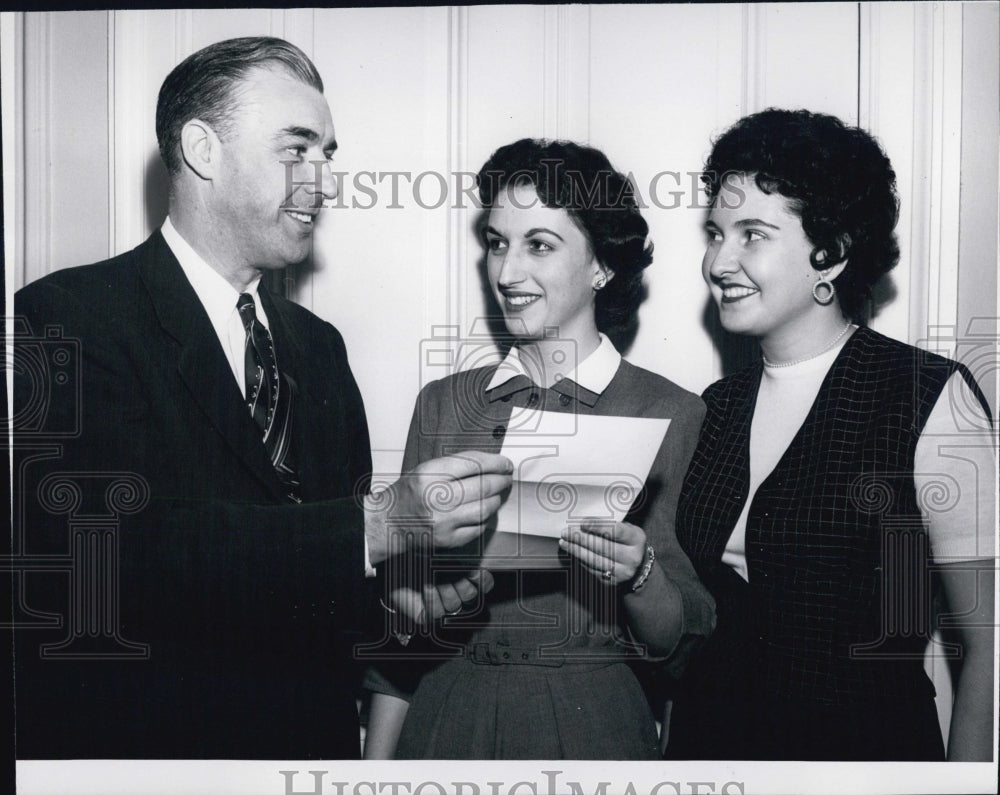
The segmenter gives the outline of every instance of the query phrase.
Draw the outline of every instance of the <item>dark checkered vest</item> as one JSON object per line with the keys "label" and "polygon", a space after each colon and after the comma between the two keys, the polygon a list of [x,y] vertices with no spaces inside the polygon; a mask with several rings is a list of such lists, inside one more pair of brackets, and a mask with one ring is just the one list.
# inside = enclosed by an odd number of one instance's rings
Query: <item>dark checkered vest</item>
{"label": "dark checkered vest", "polygon": [[749,430],[762,370],[760,363],[710,386],[703,396],[709,410],[679,499],[677,536],[719,604],[717,636],[692,667],[692,687],[711,688],[738,680],[764,698],[781,697],[841,705],[934,692],[922,668],[923,653],[930,636],[932,591],[927,534],[919,512],[913,480],[914,454],[918,437],[949,376],[958,368],[982,398],[969,373],[956,363],[861,328],[850,338],[825,378],[816,401],[784,456],[755,494],[747,521],[746,552],[750,586],[719,560],[742,509],[749,490]]}

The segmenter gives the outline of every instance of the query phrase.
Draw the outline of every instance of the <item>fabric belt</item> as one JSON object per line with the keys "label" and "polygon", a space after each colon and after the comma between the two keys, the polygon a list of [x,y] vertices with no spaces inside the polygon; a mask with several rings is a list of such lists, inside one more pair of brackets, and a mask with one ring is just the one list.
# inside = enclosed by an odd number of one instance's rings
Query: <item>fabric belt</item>
{"label": "fabric belt", "polygon": [[579,648],[572,654],[561,654],[545,647],[531,646],[516,646],[498,642],[482,642],[466,645],[466,659],[477,665],[505,666],[510,665],[524,665],[556,668],[566,665],[572,665],[575,672],[583,672],[585,665],[590,671],[625,662],[621,652],[598,648]]}
{"label": "fabric belt", "polygon": [[566,658],[562,655],[553,653],[544,654],[537,646],[512,646],[499,643],[475,643],[466,648],[467,658],[476,664],[485,665],[531,665],[553,667],[558,667],[564,664]]}

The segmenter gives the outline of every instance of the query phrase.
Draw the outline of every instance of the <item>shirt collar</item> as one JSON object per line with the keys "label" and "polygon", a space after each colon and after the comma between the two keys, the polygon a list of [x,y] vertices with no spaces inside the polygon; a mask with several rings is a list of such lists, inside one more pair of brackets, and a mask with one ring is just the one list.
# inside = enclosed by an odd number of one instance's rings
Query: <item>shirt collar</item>
{"label": "shirt collar", "polygon": [[[221,336],[236,308],[236,304],[240,294],[228,281],[204,260],[179,233],[167,216],[161,228],[161,234],[178,261],[185,275],[206,311],[213,326]],[[258,319],[267,329],[268,321],[262,309],[258,293],[259,277],[249,285],[245,291],[253,296],[256,305]]]}
{"label": "shirt collar", "polygon": [[[553,385],[554,390],[570,395],[593,405],[610,383],[620,367],[622,357],[608,338],[602,332],[598,347],[571,371]],[[491,400],[519,390],[533,384],[534,380],[520,359],[518,347],[512,346],[504,359],[497,368],[486,388]],[[494,390],[500,391],[492,395]]]}

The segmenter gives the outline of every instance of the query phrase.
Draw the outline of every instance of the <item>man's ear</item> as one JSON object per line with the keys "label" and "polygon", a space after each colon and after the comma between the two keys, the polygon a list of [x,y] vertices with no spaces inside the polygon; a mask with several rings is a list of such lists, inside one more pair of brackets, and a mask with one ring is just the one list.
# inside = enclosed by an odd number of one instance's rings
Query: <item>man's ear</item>
{"label": "man's ear", "polygon": [[211,180],[216,176],[221,155],[221,142],[213,129],[206,123],[199,119],[192,119],[184,124],[181,131],[180,142],[181,155],[186,165],[204,180]]}

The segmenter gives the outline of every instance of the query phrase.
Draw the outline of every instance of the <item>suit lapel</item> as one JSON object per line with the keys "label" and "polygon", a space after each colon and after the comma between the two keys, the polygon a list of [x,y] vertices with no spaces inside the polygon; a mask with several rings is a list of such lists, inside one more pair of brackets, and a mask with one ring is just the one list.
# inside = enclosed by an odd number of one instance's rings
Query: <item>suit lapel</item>
{"label": "suit lapel", "polygon": [[248,411],[243,408],[242,396],[231,374],[231,369],[214,330],[201,303],[161,234],[157,230],[136,252],[135,262],[148,291],[161,327],[180,344],[181,349],[177,364],[180,375],[191,395],[237,457],[279,498],[283,498],[283,492],[256,427]]}

